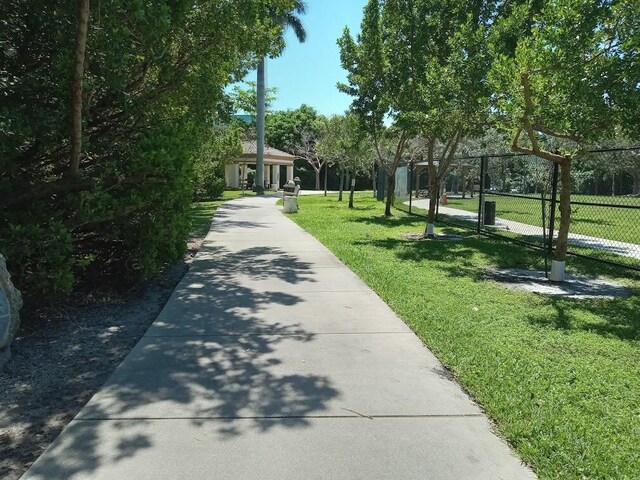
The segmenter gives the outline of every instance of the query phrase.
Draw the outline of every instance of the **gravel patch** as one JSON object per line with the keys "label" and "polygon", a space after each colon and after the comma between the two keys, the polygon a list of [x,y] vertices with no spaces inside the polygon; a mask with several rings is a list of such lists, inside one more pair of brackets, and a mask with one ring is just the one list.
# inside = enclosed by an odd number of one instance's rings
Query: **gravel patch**
{"label": "gravel patch", "polygon": [[630,289],[616,282],[604,279],[573,275],[566,275],[564,283],[552,282],[545,277],[545,272],[514,268],[512,269],[492,269],[485,272],[485,277],[498,282],[508,288],[522,290],[539,294],[566,298],[581,299],[599,298],[608,299],[626,297],[631,294]]}
{"label": "gravel patch", "polygon": [[64,305],[41,310],[25,320],[12,345],[12,356],[0,376],[0,479],[17,480],[57,436],[109,377],[157,317],[177,284],[187,271],[203,239],[193,239],[188,242],[188,250],[184,261],[166,268],[161,276],[144,285],[136,292],[123,297],[95,298],[74,298]]}
{"label": "gravel patch", "polygon": [[436,234],[432,237],[428,237],[425,233],[407,233],[404,237],[410,240],[420,241],[425,240],[440,240],[459,241],[464,240],[464,236],[456,234],[452,234],[440,233]]}

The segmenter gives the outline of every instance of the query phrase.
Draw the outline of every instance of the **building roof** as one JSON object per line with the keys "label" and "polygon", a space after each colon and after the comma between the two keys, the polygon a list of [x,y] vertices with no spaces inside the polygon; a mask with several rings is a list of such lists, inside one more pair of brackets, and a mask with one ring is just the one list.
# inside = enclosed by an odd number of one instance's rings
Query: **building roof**
{"label": "building roof", "polygon": [[[277,149],[265,145],[264,152],[264,157],[265,161],[269,161],[270,163],[285,164],[292,164],[295,156]],[[243,152],[238,160],[243,161],[255,161],[257,153],[257,146],[256,141],[243,141],[242,144]]]}

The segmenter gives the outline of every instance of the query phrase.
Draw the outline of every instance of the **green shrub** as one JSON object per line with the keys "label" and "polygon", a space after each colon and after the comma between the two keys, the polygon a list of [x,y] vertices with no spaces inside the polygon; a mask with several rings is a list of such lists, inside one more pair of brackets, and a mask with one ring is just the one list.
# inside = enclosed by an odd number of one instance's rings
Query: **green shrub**
{"label": "green shrub", "polygon": [[46,299],[56,295],[69,293],[72,289],[73,283],[72,235],[60,221],[53,221],[47,225],[31,224],[9,224],[3,231],[3,236],[0,241],[0,250],[7,259],[7,266],[16,285],[26,297]]}
{"label": "green shrub", "polygon": [[226,185],[225,179],[220,177],[218,173],[213,169],[196,174],[197,176],[194,187],[194,197],[197,201],[212,200],[220,197],[225,189]]}
{"label": "green shrub", "polygon": [[216,199],[221,196],[226,186],[224,175],[225,165],[240,155],[242,151],[239,136],[238,128],[231,126],[217,126],[206,132],[204,140],[195,157],[194,198],[199,201]]}
{"label": "green shrub", "polygon": [[76,10],[74,3],[42,0],[34,11],[30,2],[9,2],[2,10],[3,27],[0,31],[0,96],[3,100],[0,109],[0,251],[5,254],[17,284],[28,296],[53,297],[87,285],[122,284],[151,276],[183,253],[189,227],[188,208],[195,195],[218,196],[223,188],[224,160],[239,151],[239,142],[232,130],[211,126],[227,113],[226,83],[245,74],[252,58],[278,52],[280,29],[268,21],[270,8],[291,8],[288,1],[205,2],[193,8],[193,1],[151,2],[115,0],[105,9],[92,2],[88,27],[82,113],[82,154],[78,172],[69,174],[70,82],[74,60]]}

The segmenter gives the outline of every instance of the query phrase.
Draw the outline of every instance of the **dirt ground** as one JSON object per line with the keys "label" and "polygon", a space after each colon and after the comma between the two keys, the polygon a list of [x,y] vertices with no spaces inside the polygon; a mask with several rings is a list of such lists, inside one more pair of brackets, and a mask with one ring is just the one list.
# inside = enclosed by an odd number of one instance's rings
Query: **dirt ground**
{"label": "dirt ground", "polygon": [[27,322],[31,327],[23,325],[12,345],[12,356],[0,375],[0,478],[6,480],[18,479],[57,436],[109,377],[159,314],[174,288],[187,271],[190,263],[202,241],[194,239],[189,242],[184,261],[168,267],[161,276],[142,286],[139,290],[124,297],[108,298],[73,298],[64,305],[41,310]]}

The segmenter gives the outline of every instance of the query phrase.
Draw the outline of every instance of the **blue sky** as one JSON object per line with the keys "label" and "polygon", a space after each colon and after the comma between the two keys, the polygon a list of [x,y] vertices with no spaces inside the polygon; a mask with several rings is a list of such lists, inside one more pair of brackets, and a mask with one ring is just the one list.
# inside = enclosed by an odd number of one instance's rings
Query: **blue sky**
{"label": "blue sky", "polygon": [[[270,110],[279,110],[294,109],[305,103],[312,106],[321,114],[328,115],[343,113],[351,103],[350,97],[338,91],[336,87],[337,82],[346,80],[345,71],[340,67],[339,50],[335,40],[342,34],[343,27],[348,26],[353,34],[359,31],[362,13],[366,0],[307,0],[307,14],[302,17],[307,33],[307,41],[303,44],[299,43],[292,31],[287,31],[285,36],[287,46],[279,58],[266,60],[266,86],[278,88],[276,100]],[[251,72],[246,79],[255,81],[255,72]]]}

